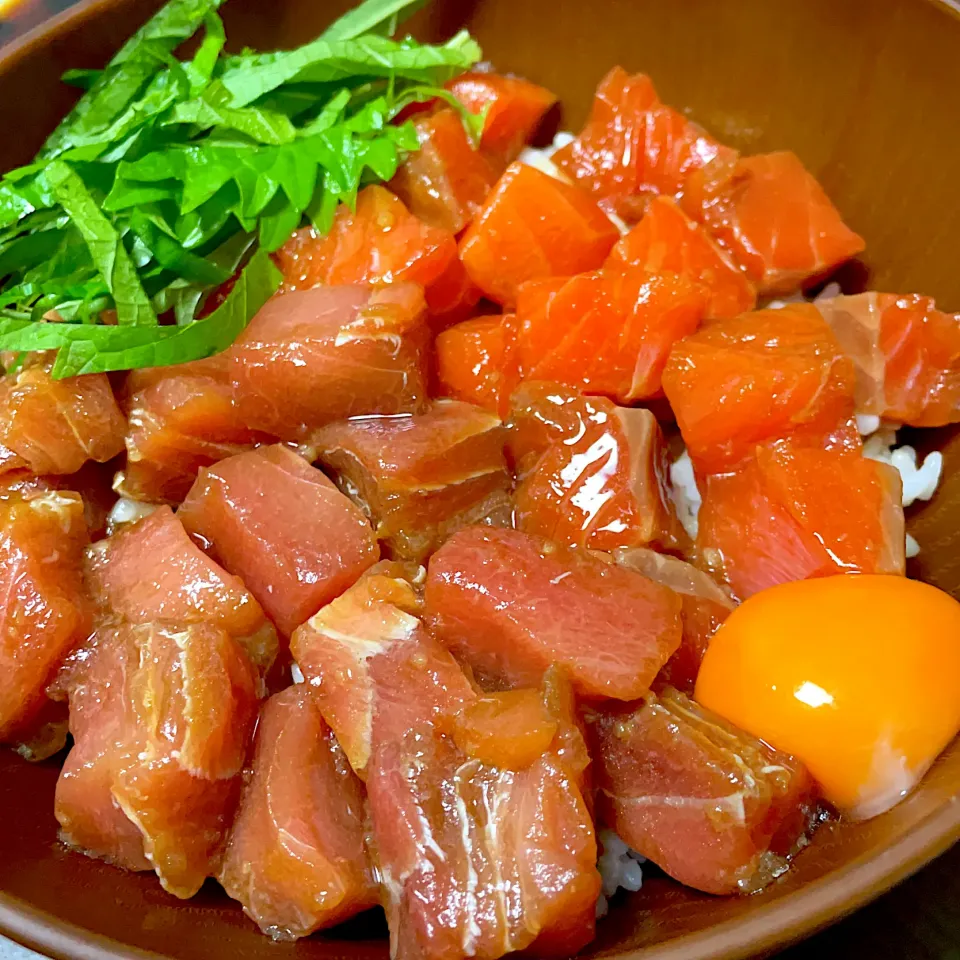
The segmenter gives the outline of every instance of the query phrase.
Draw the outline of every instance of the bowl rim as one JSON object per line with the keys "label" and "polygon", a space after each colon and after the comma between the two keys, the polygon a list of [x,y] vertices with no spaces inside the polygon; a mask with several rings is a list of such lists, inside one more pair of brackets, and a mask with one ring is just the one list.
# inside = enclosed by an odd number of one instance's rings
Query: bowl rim
{"label": "bowl rim", "polygon": [[[845,866],[767,903],[747,918],[733,918],[694,933],[682,934],[663,944],[609,955],[616,960],[743,960],[786,948],[846,917],[900,883],[960,841],[960,796],[954,794],[882,851],[863,854]],[[0,935],[54,960],[171,960],[168,956],[130,946],[108,936],[100,935],[34,906],[13,895],[0,891]],[[76,4],[42,22],[0,47],[0,73],[4,73],[37,48],[44,47],[82,22],[131,0],[80,0]],[[955,19],[960,19],[960,0],[925,0]],[[960,749],[959,739],[952,749]]]}

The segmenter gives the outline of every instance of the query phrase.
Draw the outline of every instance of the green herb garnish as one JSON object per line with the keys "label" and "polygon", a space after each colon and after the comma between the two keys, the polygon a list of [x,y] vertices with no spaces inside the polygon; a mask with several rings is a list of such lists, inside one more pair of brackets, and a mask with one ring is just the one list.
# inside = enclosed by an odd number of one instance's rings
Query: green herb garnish
{"label": "green herb garnish", "polygon": [[[31,163],[0,178],[0,351],[58,350],[54,376],[177,364],[225,350],[279,285],[280,277],[269,257],[305,219],[325,233],[340,202],[353,206],[361,186],[390,179],[418,141],[413,124],[392,122],[406,105],[446,95],[437,88],[481,59],[478,45],[464,32],[439,46],[392,38],[398,22],[425,0],[367,0],[332,25],[320,38],[294,51],[226,55],[224,27],[216,11],[223,0],[172,0],[127,43],[104,70],[70,71],[64,79],[86,91]],[[223,304],[200,320],[206,298],[242,267],[241,275]],[[203,30],[190,60],[177,60],[174,51]],[[461,111],[469,132],[477,137],[479,119]],[[106,312],[115,312],[116,322],[103,323]]]}

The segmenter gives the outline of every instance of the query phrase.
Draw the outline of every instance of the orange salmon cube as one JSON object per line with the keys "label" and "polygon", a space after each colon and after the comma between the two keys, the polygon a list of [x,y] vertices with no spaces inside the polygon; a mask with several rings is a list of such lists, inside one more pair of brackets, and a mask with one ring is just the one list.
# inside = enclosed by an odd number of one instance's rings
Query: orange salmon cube
{"label": "orange salmon cube", "polygon": [[284,446],[277,445],[234,456],[202,471],[177,515],[189,533],[197,537],[224,567],[243,580],[285,637],[317,610],[355,582],[378,559],[379,549],[368,521],[322,472]]}
{"label": "orange salmon cube", "polygon": [[446,87],[471,113],[479,114],[486,110],[480,145],[483,152],[502,164],[514,161],[524,146],[531,140],[544,116],[558,99],[549,90],[517,77],[488,72],[471,71],[463,74],[448,82]]}
{"label": "orange salmon cube", "polygon": [[478,317],[452,326],[439,334],[435,342],[437,370],[440,392],[446,396],[476,405],[501,417],[508,415],[510,395],[519,381],[519,373],[514,362],[515,316],[502,316]]}
{"label": "orange salmon cube", "polygon": [[592,727],[598,784],[598,815],[629,845],[686,886],[717,895],[756,892],[780,874],[812,829],[817,811],[815,783],[801,763],[740,731],[677,691],[667,687],[659,696],[649,695],[641,706],[600,715]]}
{"label": "orange salmon cube", "polygon": [[791,293],[804,284],[824,275],[864,250],[864,240],[848,228],[818,182],[793,153],[786,151],[725,161],[703,169],[690,179],[682,204],[689,215],[705,225],[720,245],[727,249],[755,284],[760,294]]}
{"label": "orange salmon cube", "polygon": [[854,296],[841,296],[816,302],[816,306],[832,329],[845,353],[854,360],[857,370],[856,404],[858,413],[875,415],[889,421],[921,427],[942,426],[960,420],[960,315],[950,315],[936,309],[932,298],[915,295],[902,296],[870,292]]}
{"label": "orange salmon cube", "polygon": [[783,443],[757,449],[754,457],[729,474],[708,476],[703,484],[703,504],[700,510],[697,551],[702,563],[728,584],[740,600],[774,584],[846,572],[904,574],[905,534],[899,473],[892,466],[849,453]]}
{"label": "orange salmon cube", "polygon": [[453,532],[475,523],[509,527],[512,513],[511,480],[504,457],[505,431],[497,417],[474,406],[453,400],[437,400],[424,414],[398,417],[365,417],[330,425],[317,433],[313,441],[320,461],[335,474],[340,487],[353,498],[370,519],[386,553],[395,559],[421,561],[439,547]]}
{"label": "orange salmon cube", "polygon": [[527,165],[513,162],[507,169],[494,188],[482,209],[461,239],[460,256],[471,278],[486,296],[509,307],[514,304],[519,286],[528,280],[558,275],[567,275],[599,268],[619,237],[619,231],[586,193]]}
{"label": "orange salmon cube", "polygon": [[292,940],[334,925],[378,903],[377,889],[368,866],[364,841],[365,804],[363,788],[349,766],[338,743],[322,717],[307,685],[293,686],[273,696],[263,706],[258,723],[251,771],[217,877],[229,895],[243,904],[244,912],[269,936],[276,940]]}
{"label": "orange salmon cube", "polygon": [[671,197],[656,197],[650,201],[640,222],[616,244],[609,258],[609,264],[626,263],[652,273],[668,272],[684,277],[702,288],[706,298],[705,319],[720,319],[733,317],[753,309],[756,303],[756,292],[750,280],[713,241],[705,229],[687,217]]}
{"label": "orange salmon cube", "polygon": [[412,214],[431,227],[457,234],[468,225],[482,206],[497,177],[497,173],[486,158],[471,143],[461,120],[453,109],[441,108],[427,116],[417,117],[414,121],[421,148],[409,157],[390,182],[390,188],[406,205]]}
{"label": "orange salmon cube", "polygon": [[736,158],[736,152],[720,144],[683,115],[661,103],[649,78],[643,74],[629,75],[620,67],[614,67],[599,84],[588,123],[573,142],[557,151],[552,159],[566,174],[596,195],[604,197],[630,196],[645,192],[675,194],[682,192],[690,175],[720,158]]}
{"label": "orange salmon cube", "polygon": [[384,284],[412,282],[426,288],[441,275],[456,254],[455,240],[450,232],[426,224],[408,210],[402,201],[384,187],[371,184],[358,193],[355,213],[344,205],[339,206],[330,231],[321,237],[313,227],[301,228],[274,256],[284,277],[286,291],[305,290],[319,285]]}
{"label": "orange salmon cube", "polygon": [[808,304],[793,304],[781,309],[755,311],[734,319],[709,324],[673,347],[663,375],[663,386],[695,466],[705,473],[724,472],[752,454],[757,444],[789,438],[819,446],[859,446],[859,438],[853,425],[855,374],[853,362],[843,354],[834,335],[815,308]]}
{"label": "orange salmon cube", "polygon": [[559,384],[528,380],[513,393],[509,448],[517,469],[516,524],[519,529],[560,543],[602,550],[655,543],[664,549],[677,549],[687,540],[667,493],[668,451],[655,417],[649,410],[621,407],[602,397],[587,397]]}
{"label": "orange salmon cube", "polygon": [[624,404],[655,397],[660,393],[662,372],[673,344],[697,329],[703,316],[704,297],[688,279],[672,274],[649,274],[637,267],[623,266],[575,276],[565,281],[554,279],[533,282],[520,289],[517,302],[517,358],[522,378],[561,382],[592,394],[601,394]]}

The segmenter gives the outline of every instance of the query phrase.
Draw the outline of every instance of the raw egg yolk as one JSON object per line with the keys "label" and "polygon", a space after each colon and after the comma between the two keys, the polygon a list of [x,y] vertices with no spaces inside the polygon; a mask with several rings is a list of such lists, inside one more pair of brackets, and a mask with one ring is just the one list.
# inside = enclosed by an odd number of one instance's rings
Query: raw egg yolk
{"label": "raw egg yolk", "polygon": [[803,761],[822,788],[823,796],[846,815],[862,820],[884,812],[906,796],[960,729],[960,602],[928,584],[895,576],[840,575],[780,585],[755,594],[734,611],[714,636],[697,679],[695,699],[742,729]]}

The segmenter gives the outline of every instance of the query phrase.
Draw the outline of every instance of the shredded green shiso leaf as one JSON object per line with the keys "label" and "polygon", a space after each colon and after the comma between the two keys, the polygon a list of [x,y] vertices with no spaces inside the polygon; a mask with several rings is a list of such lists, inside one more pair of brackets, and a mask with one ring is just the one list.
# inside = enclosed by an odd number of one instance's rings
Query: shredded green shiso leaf
{"label": "shredded green shiso leaf", "polygon": [[[424,0],[367,0],[338,20],[319,38],[291,52],[225,54],[225,31],[217,10],[223,0],[172,0],[124,45],[104,71],[70,71],[63,79],[85,91],[30,164],[0,178],[0,351],[57,350],[54,377],[175,364],[209,356],[227,348],[281,283],[270,255],[305,221],[325,234],[340,202],[353,206],[362,185],[389,180],[418,141],[413,124],[392,122],[407,105],[445,96],[442,85],[480,60],[480,47],[464,32],[439,46],[392,38],[398,23]],[[239,278],[222,304],[203,317],[206,298],[240,270]],[[173,56],[182,43],[203,32],[190,60]],[[482,119],[460,110],[469,132],[477,138]]]}

